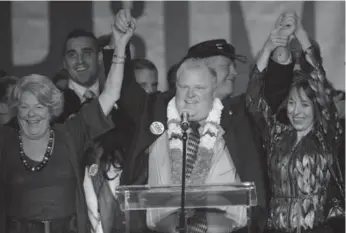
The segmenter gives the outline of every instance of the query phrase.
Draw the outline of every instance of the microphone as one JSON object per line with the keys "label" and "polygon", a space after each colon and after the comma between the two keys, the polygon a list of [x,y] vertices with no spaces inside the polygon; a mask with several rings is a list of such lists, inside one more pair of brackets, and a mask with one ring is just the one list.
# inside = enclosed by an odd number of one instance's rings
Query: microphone
{"label": "microphone", "polygon": [[183,112],[181,115],[181,121],[180,125],[183,130],[184,131],[188,130],[190,126],[189,121],[189,114],[187,112]]}
{"label": "microphone", "polygon": [[181,198],[180,203],[181,209],[180,207],[179,222],[179,233],[187,233],[187,220],[185,211],[185,207],[186,191],[185,192],[186,184],[186,163],[187,153],[186,149],[187,139],[187,130],[189,129],[190,125],[188,119],[189,121],[189,115],[187,112],[183,111],[181,114],[181,120],[180,125],[183,131],[182,134],[182,160],[183,158],[182,165],[182,170],[181,175],[182,173],[181,180]]}

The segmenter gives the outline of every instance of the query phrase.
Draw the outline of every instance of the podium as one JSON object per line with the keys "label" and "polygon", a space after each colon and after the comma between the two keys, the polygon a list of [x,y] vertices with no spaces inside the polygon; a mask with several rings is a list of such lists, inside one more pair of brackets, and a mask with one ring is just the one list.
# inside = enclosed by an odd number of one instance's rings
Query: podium
{"label": "podium", "polygon": [[[200,208],[209,209],[213,208],[226,210],[229,207],[244,207],[246,214],[245,218],[248,229],[250,232],[251,220],[251,207],[257,206],[257,198],[255,186],[253,182],[247,182],[243,183],[214,184],[200,185],[187,185],[186,188],[185,209],[196,209]],[[122,211],[124,212],[125,219],[124,224],[124,233],[130,233],[130,211],[141,210],[162,212],[162,216],[178,211],[180,209],[181,189],[181,185],[163,186],[152,186],[145,185],[141,186],[118,186],[115,191]]]}

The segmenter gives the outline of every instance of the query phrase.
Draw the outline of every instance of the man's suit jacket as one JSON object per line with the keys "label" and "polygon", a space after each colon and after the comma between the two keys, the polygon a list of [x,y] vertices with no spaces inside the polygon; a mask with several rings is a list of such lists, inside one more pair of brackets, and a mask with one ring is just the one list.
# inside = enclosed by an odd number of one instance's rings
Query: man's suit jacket
{"label": "man's suit jacket", "polygon": [[[108,148],[105,148],[110,150],[114,148],[120,150],[124,153],[129,148],[133,136],[134,126],[127,116],[122,111],[112,110],[111,113],[112,119],[115,125],[115,127],[109,131],[104,134],[107,134],[103,136],[102,139],[105,142],[102,144]],[[66,121],[71,115],[77,113],[83,105],[80,100],[76,93],[72,90],[67,88],[67,89],[62,90],[64,95],[64,111],[56,120],[57,123],[62,123]]]}
{"label": "man's suit jacket", "polygon": [[[245,107],[245,99],[244,94],[236,97],[223,100],[224,107],[221,120],[221,125],[225,132],[223,136],[241,181],[251,181],[255,182],[259,206],[253,212],[253,218],[257,220],[257,226],[260,231],[263,228],[266,220],[266,210],[268,197],[267,192],[266,164],[265,155],[263,151],[260,137]],[[135,81],[132,75],[124,76],[123,88],[121,98],[119,103],[122,110],[126,111],[136,125],[135,136],[131,147],[126,156],[126,159],[120,183],[124,185],[146,184],[148,175],[148,156],[147,149],[159,136],[151,133],[150,128],[151,123],[157,121],[161,122],[167,130],[167,118],[166,111],[168,103],[174,95],[172,92],[160,93],[153,97],[146,94]],[[280,65],[271,61],[268,67],[268,72],[267,85],[271,87],[270,82],[277,83],[287,83],[292,77],[293,65]],[[279,93],[276,101],[282,100],[283,96]],[[138,219],[135,224],[139,225]],[[132,68],[129,64],[127,68]],[[275,98],[272,94],[270,98]],[[269,90],[275,90],[274,87]]]}

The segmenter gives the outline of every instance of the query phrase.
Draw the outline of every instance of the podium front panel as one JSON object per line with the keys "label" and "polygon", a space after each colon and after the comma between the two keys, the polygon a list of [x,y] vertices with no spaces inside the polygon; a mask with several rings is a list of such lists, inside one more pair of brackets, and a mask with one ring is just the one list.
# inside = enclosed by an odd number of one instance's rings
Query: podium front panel
{"label": "podium front panel", "polygon": [[[185,209],[202,209],[206,211],[221,210],[231,219],[237,219],[239,215],[243,216],[241,222],[241,226],[251,226],[251,221],[250,217],[251,213],[251,207],[257,206],[257,198],[255,185],[250,181],[245,183],[212,184],[202,185],[187,185],[185,191]],[[179,211],[181,207],[181,185],[163,186],[152,186],[144,185],[142,186],[118,186],[116,189],[116,194],[122,210],[124,211],[126,219],[125,224],[125,232],[128,233],[135,223],[131,216],[137,216],[132,213],[146,212],[148,226],[152,228],[148,222],[155,222],[170,215]]]}
{"label": "podium front panel", "polygon": [[[206,185],[194,185],[186,186],[185,208],[200,208],[211,207],[209,208],[224,206],[257,206],[257,201],[256,190],[253,183],[247,182],[249,183]],[[179,208],[181,199],[181,185],[167,186],[146,186],[120,186],[116,188],[116,193],[121,204],[121,208],[124,210],[141,210],[153,208]]]}

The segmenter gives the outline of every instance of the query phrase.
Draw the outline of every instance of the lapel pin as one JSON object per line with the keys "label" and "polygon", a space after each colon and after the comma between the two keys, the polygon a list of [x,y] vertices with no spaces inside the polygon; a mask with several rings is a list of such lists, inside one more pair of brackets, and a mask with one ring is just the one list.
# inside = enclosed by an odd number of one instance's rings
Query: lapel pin
{"label": "lapel pin", "polygon": [[99,165],[97,164],[93,164],[89,167],[88,172],[88,174],[91,176],[95,176],[97,174],[99,167]]}
{"label": "lapel pin", "polygon": [[233,112],[231,111],[229,111],[229,115],[232,116],[233,114]]}
{"label": "lapel pin", "polygon": [[156,121],[154,122],[150,125],[150,129],[151,133],[153,133],[155,135],[161,135],[164,131],[164,125],[160,122]]}
{"label": "lapel pin", "polygon": [[77,115],[73,113],[69,115],[68,118],[69,119],[73,118],[73,117]]}

